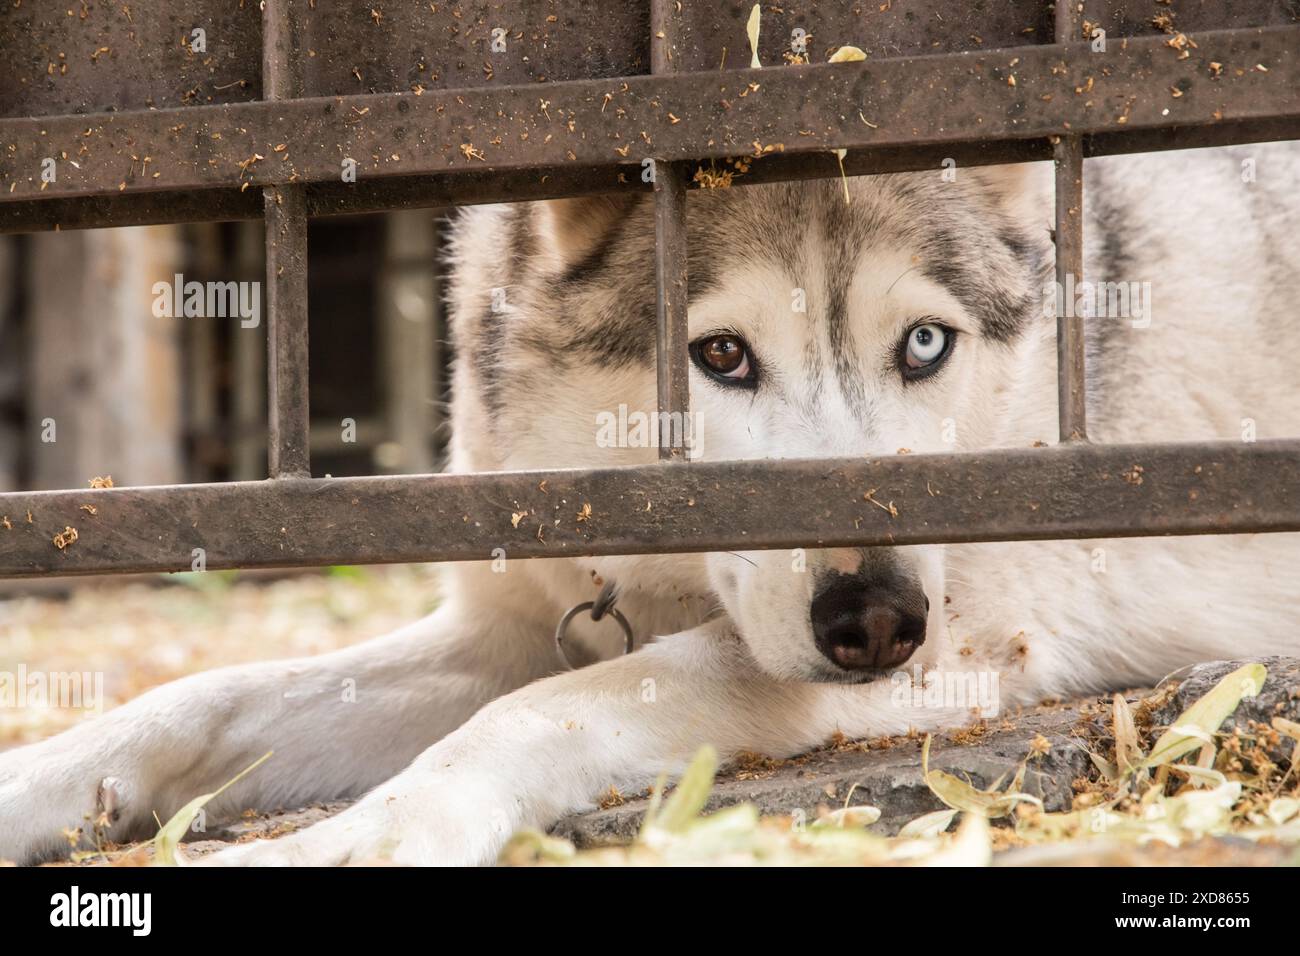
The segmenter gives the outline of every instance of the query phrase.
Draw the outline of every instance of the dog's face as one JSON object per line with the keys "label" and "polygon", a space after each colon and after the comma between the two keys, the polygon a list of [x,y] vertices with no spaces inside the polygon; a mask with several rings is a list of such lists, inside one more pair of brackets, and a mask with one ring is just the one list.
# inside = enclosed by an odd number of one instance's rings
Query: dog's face
{"label": "dog's face", "polygon": [[[1026,217],[1025,188],[1011,175],[965,171],[952,183],[935,173],[850,180],[848,201],[839,181],[747,187],[692,195],[688,206],[690,245],[691,421],[684,429],[694,459],[854,457],[951,451],[993,445],[1004,438],[1006,412],[1044,329],[1041,304],[1049,238]],[[573,200],[533,207],[531,225],[518,224],[528,276],[516,278],[517,310],[495,328],[493,364],[480,367],[481,388],[511,449],[503,468],[652,461],[655,449],[599,437],[600,424],[620,421],[619,410],[655,412],[653,225],[648,201]],[[925,661],[925,637],[939,633],[944,589],[941,547],[719,552],[702,556],[712,588],[759,662],[773,676],[790,679],[859,682],[881,677],[910,659]],[[686,590],[698,587],[699,563],[677,559],[652,566]],[[624,581],[636,565],[618,559],[591,565]]]}

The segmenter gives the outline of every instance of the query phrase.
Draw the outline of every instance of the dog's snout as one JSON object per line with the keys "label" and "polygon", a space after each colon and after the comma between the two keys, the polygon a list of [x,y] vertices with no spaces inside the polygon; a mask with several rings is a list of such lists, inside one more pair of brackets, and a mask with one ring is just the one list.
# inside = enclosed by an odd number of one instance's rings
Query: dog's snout
{"label": "dog's snout", "polygon": [[925,639],[927,601],[918,588],[901,589],[853,577],[840,577],[815,595],[811,607],[811,618],[815,643],[821,653],[838,666],[850,671],[883,670],[899,666],[908,660]]}

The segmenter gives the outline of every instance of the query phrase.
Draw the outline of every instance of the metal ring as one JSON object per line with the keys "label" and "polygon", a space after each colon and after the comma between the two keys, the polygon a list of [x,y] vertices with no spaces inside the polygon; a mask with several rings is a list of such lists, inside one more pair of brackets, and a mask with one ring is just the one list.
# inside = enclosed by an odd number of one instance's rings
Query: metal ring
{"label": "metal ring", "polygon": [[[571,663],[565,650],[563,640],[569,624],[575,616],[584,611],[590,611],[596,606],[597,602],[583,602],[569,609],[561,618],[556,628],[555,637],[556,647],[560,657],[566,668],[570,670],[575,669]],[[624,634],[625,642],[624,654],[631,654],[634,649],[634,641],[633,632],[629,622],[622,612],[611,606],[606,606],[606,613],[610,614],[619,624]]]}

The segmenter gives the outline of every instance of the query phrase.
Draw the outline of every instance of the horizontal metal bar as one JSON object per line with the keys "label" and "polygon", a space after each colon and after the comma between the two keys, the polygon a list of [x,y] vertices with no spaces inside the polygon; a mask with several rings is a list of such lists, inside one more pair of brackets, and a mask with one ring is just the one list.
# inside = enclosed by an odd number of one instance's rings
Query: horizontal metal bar
{"label": "horizontal metal bar", "polygon": [[[304,2],[301,65],[307,96],[410,90],[413,86],[457,88],[631,75],[649,72],[651,46],[647,0],[494,0],[353,5]],[[65,4],[13,0],[0,6],[0,116],[80,114],[257,100],[260,96],[258,4],[228,0],[185,0],[183,17],[172,17],[160,2],[79,6],[70,18]],[[804,0],[798,3],[763,4],[759,46],[763,64],[781,64],[800,48],[812,62],[822,62],[841,44],[857,44],[871,58],[1001,48],[1051,39],[1051,3],[1046,0],[999,0],[995,3],[840,2]],[[748,60],[745,25],[752,4],[672,0],[683,30],[673,49],[675,70],[717,70],[720,64],[741,65]],[[1194,36],[1203,31],[1282,24],[1296,20],[1294,0],[1176,0],[1176,29]],[[1124,0],[1086,0],[1086,17],[1105,28],[1109,40],[1153,34],[1153,4]],[[191,28],[206,29],[207,50],[191,49]]]}
{"label": "horizontal metal bar", "polygon": [[[0,572],[3,577],[91,573],[190,570],[201,553],[208,569],[467,560],[592,555],[1069,538],[1300,531],[1300,439],[1253,443],[1215,442],[1150,445],[1071,445],[947,455],[912,455],[867,459],[697,462],[688,467],[657,465],[606,469],[276,481],[0,494]],[[78,530],[76,541],[59,550],[52,540],[69,526]]]}
{"label": "horizontal metal bar", "polygon": [[[1201,32],[1183,60],[1164,36],[1121,40],[1094,54],[1086,44],[1021,47],[980,54],[964,53],[867,61],[451,91],[377,94],[107,114],[0,120],[0,200],[311,182],[341,182],[347,159],[355,160],[358,180],[391,176],[549,166],[634,164],[645,158],[704,159],[778,151],[791,153],[1095,133],[1115,129],[1147,129],[1300,115],[1300,26]],[[42,183],[42,160],[65,156],[79,163],[59,162],[56,182]],[[1210,62],[1223,64],[1216,77]]]}
{"label": "horizontal metal bar", "polygon": [[[365,214],[395,209],[434,208],[495,202],[541,200],[636,189],[649,192],[650,185],[614,166],[509,171],[493,174],[483,172],[385,178],[348,185],[332,183],[309,184],[305,187],[309,217]],[[183,222],[252,220],[262,216],[262,198],[256,191],[216,188],[198,191],[141,193],[0,203],[0,234]],[[845,159],[845,173],[850,176],[936,169],[945,158],[964,168],[1052,159],[1052,147],[1045,138],[850,150]],[[1300,116],[1280,119],[1226,121],[1210,126],[1108,132],[1082,137],[1085,157],[1300,139]],[[841,176],[831,153],[771,155],[752,165],[749,173],[733,178],[734,186]]]}

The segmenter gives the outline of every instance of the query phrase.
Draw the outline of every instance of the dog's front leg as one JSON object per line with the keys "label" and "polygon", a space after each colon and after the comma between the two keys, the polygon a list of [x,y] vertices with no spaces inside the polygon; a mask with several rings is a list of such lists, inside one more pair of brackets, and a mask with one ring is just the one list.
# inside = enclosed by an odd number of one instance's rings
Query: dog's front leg
{"label": "dog's front leg", "polygon": [[611,786],[632,792],[651,784],[661,771],[680,772],[701,745],[712,744],[724,758],[747,750],[788,757],[825,742],[837,729],[853,736],[905,732],[909,727],[963,718],[965,713],[903,709],[892,705],[889,682],[863,686],[778,682],[757,672],[727,623],[714,623],[663,640],[631,656],[543,680],[501,698],[415,760],[408,769],[341,814],[292,836],[231,848],[208,860],[214,864],[327,865],[384,859],[413,864],[480,864],[492,861],[512,832],[523,827],[546,828],[567,813],[590,807],[597,796]]}
{"label": "dog's front leg", "polygon": [[387,779],[490,700],[556,668],[556,653],[549,632],[503,595],[470,606],[451,601],[430,617],[385,637],[318,657],[242,665],[198,674],[154,689],[129,703],[44,742],[0,753],[0,858],[28,864],[68,852],[67,833],[82,828],[81,848],[94,844],[92,833],[116,843],[149,835],[176,810],[200,794],[213,792],[269,750],[274,757],[204,809],[211,821],[230,816],[244,808],[295,807],[311,801],[359,795]]}

